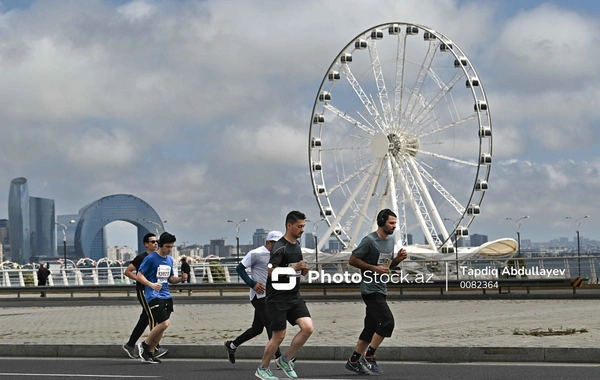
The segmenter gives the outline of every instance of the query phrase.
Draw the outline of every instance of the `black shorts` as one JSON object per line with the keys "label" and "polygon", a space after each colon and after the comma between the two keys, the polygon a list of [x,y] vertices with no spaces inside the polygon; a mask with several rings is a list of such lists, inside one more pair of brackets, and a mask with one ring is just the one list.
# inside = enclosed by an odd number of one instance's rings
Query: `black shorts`
{"label": "black shorts", "polygon": [[394,327],[394,318],[386,300],[386,295],[379,293],[372,293],[370,294],[361,294],[361,295],[366,306],[366,315],[364,319],[364,327],[359,337],[360,340],[367,342],[371,342],[374,332],[383,337],[391,337]]}
{"label": "black shorts", "polygon": [[266,302],[266,308],[267,314],[271,322],[271,331],[280,331],[286,329],[286,321],[290,323],[292,326],[296,325],[296,320],[305,317],[311,317],[310,313],[304,300],[302,299],[294,303],[277,301]]}
{"label": "black shorts", "polygon": [[164,299],[155,298],[148,302],[149,307],[151,314],[152,321],[150,321],[152,326],[155,326],[169,319],[170,315],[173,311],[173,302],[172,298]]}

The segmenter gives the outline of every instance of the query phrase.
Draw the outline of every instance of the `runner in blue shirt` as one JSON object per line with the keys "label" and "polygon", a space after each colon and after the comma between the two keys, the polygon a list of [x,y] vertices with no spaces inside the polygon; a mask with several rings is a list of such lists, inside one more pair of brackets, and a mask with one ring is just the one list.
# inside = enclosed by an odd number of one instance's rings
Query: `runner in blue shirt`
{"label": "runner in blue shirt", "polygon": [[155,355],[156,348],[170,323],[170,315],[173,310],[173,304],[168,284],[171,283],[175,284],[187,279],[187,274],[183,273],[181,277],[174,276],[173,265],[173,259],[170,255],[177,237],[165,231],[160,237],[158,243],[159,249],[146,257],[140,266],[136,277],[137,281],[145,286],[145,295],[149,305],[150,313],[149,318],[151,323],[154,327],[146,339],[138,344],[139,354],[144,363],[162,363]]}

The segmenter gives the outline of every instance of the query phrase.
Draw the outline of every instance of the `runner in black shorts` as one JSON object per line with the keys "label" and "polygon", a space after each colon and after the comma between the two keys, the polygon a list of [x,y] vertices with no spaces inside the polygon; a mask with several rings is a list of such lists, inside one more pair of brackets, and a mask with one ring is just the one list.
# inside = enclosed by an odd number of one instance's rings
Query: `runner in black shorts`
{"label": "runner in black shorts", "polygon": [[292,359],[300,348],[304,345],[313,332],[313,322],[305,303],[299,292],[299,276],[308,274],[308,270],[303,257],[299,240],[303,234],[306,218],[304,214],[298,211],[291,211],[286,218],[286,231],[284,236],[273,245],[269,265],[269,275],[267,279],[266,296],[266,309],[271,322],[272,336],[265,348],[261,364],[254,375],[262,380],[273,380],[278,379],[269,368],[270,361],[278,348],[285,338],[287,321],[294,325],[298,325],[300,330],[293,339],[287,351],[280,357],[275,360],[288,377],[297,378]]}
{"label": "runner in black shorts", "polygon": [[173,304],[168,285],[170,283],[178,283],[186,279],[187,275],[184,273],[179,277],[174,276],[173,263],[173,259],[170,255],[176,239],[174,235],[164,232],[160,237],[158,242],[159,250],[148,255],[143,261],[139,268],[137,275],[137,281],[145,285],[145,297],[148,302],[150,313],[148,316],[151,323],[154,327],[146,339],[138,344],[139,354],[143,362],[148,363],[159,363],[162,361],[156,357],[156,349],[160,342],[165,331],[169,327],[170,321],[170,315],[173,310]]}
{"label": "runner in black shorts", "polygon": [[364,237],[358,246],[353,251],[348,264],[360,269],[362,274],[361,295],[366,306],[366,315],[364,321],[364,326],[353,354],[345,364],[345,368],[355,373],[366,375],[383,373],[376,362],[375,351],[386,337],[391,337],[394,326],[394,318],[386,300],[387,288],[385,282],[381,281],[380,275],[389,273],[389,269],[395,267],[408,256],[406,252],[402,247],[394,256],[395,243],[393,235],[397,222],[397,218],[394,212],[388,209],[384,209],[379,212],[377,216],[378,229]]}
{"label": "runner in black shorts", "polygon": [[[142,311],[140,315],[137,323],[133,330],[127,343],[122,346],[123,350],[132,358],[139,358],[139,353],[137,349],[137,342],[144,332],[147,326],[151,330],[154,326],[150,324],[148,316],[150,313],[149,307],[145,297],[145,286],[142,284],[136,281],[136,291],[138,301],[142,307]],[[158,248],[158,239],[153,233],[149,233],[144,236],[143,241],[147,251],[136,256],[125,270],[124,275],[135,281],[136,279],[136,274],[142,262],[148,254],[152,253]],[[157,349],[156,357],[160,357],[166,354],[169,350],[159,347]]]}

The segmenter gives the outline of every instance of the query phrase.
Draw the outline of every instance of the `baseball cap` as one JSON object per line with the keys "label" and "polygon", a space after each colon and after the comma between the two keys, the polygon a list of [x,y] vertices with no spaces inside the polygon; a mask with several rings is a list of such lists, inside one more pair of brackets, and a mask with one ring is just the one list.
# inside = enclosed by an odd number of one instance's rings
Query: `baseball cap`
{"label": "baseball cap", "polygon": [[270,231],[267,236],[266,241],[277,241],[283,237],[283,233],[279,231]]}

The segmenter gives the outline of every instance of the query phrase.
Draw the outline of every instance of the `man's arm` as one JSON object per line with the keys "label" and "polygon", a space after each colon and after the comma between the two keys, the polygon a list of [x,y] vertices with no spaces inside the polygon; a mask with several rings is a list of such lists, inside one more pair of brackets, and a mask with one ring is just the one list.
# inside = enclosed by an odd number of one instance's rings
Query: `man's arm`
{"label": "man's arm", "polygon": [[157,291],[160,291],[162,288],[162,284],[158,283],[153,283],[146,279],[145,275],[140,271],[138,271],[136,277],[136,281]]}
{"label": "man's arm", "polygon": [[137,269],[136,268],[131,262],[126,269],[124,273],[124,275],[131,279],[135,281],[137,281],[137,276],[132,272]]}

